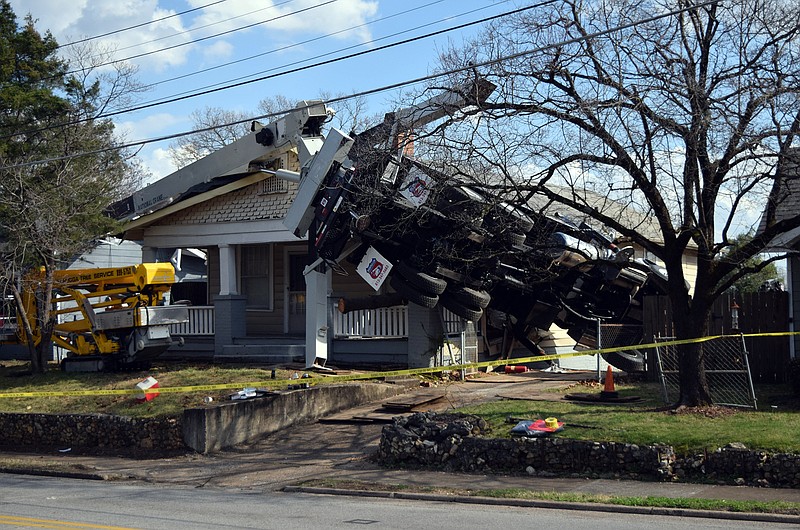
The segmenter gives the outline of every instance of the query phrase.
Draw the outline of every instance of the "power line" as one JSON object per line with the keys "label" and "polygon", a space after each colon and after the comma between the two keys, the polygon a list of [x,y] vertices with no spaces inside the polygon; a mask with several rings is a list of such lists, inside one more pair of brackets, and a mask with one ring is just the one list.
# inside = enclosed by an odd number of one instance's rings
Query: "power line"
{"label": "power line", "polygon": [[[257,54],[224,63],[178,76],[166,79],[149,84],[146,88],[150,88],[174,81],[183,79],[197,75],[204,74],[217,69],[226,67],[287,50],[295,47],[304,45],[321,40],[380,22],[381,22],[444,2],[445,0],[437,0],[402,11],[377,19],[323,35],[270,50]],[[456,14],[457,17],[490,7],[492,5],[488,5],[465,13]],[[377,40],[373,40],[362,44],[369,44]],[[225,82],[233,81],[237,79],[233,79]]]}
{"label": "power line", "polygon": [[[215,88],[211,88],[186,95],[177,96],[98,115],[91,117],[33,130],[14,133],[14,135],[22,135],[49,130],[54,128],[74,125],[93,120],[102,119],[189,99],[251,84],[335,63],[418,41],[445,33],[461,29],[532,9],[553,3],[559,0],[546,0],[546,1],[471,22],[388,44],[375,48],[291,69],[244,81]],[[299,61],[291,64],[298,64],[305,61]],[[10,136],[6,135],[0,139],[4,139]]]}
{"label": "power line", "polygon": [[[494,59],[446,71],[396,83],[328,100],[327,103],[333,103],[350,99],[367,96],[408,86],[412,86],[423,82],[464,72],[472,72],[476,69],[511,60],[547,50],[595,38],[679,14],[684,12],[713,4],[719,0],[709,0],[702,3],[663,13],[639,20],[558,42]],[[116,146],[90,151],[17,164],[2,166],[0,170],[10,169],[66,160],[136,147],[140,148],[152,143],[157,143],[190,135],[258,120],[284,115],[294,109],[284,110],[224,124],[132,142]],[[534,7],[541,7],[557,0],[549,0]]]}
{"label": "power line", "polygon": [[[327,0],[325,2],[280,15],[264,20],[215,34],[202,37],[156,50],[149,51],[119,59],[94,65],[97,68],[112,65],[120,62],[132,60],[182,47],[247,29],[298,14],[302,13],[337,2],[338,0]],[[78,73],[82,70],[72,70],[62,75]]]}
{"label": "power line", "polygon": [[157,38],[116,49],[115,51],[118,52],[150,44],[163,40],[193,32],[210,27],[251,15],[260,12],[275,8],[292,2],[295,0],[285,0],[285,1],[262,8],[247,12],[236,16],[195,27],[188,30],[178,32]]}
{"label": "power line", "polygon": [[[223,81],[202,87],[159,98],[142,104],[158,103],[167,102],[171,98],[185,95],[192,94],[197,90],[204,90],[251,78],[254,76],[263,74],[287,67],[305,63],[314,60],[329,56],[345,51],[371,44],[440,23],[445,19],[424,24],[375,39],[335,50],[300,60],[288,63],[255,73]],[[342,32],[351,30],[368,24],[368,23],[357,26],[336,32],[272,50],[253,56],[228,63],[224,66],[263,56],[285,50],[293,47],[310,43]],[[474,13],[486,9],[491,6],[484,6],[447,18],[454,18]],[[414,8],[391,16],[397,16],[431,5],[430,3],[416,8]],[[183,78],[195,75],[205,71],[200,71],[182,75],[178,78]],[[170,79],[150,85],[149,84],[148,88],[164,82],[172,81],[174,79]],[[486,18],[472,23],[477,24],[484,22]],[[462,29],[460,26],[453,29]],[[425,35],[419,37],[425,38]]]}
{"label": "power line", "polygon": [[196,11],[204,9],[208,7],[222,3],[228,0],[218,0],[208,4],[169,15],[156,19],[105,33],[98,35],[81,39],[64,44],[59,45],[58,48],[61,48],[101,38],[135,29],[159,22]]}

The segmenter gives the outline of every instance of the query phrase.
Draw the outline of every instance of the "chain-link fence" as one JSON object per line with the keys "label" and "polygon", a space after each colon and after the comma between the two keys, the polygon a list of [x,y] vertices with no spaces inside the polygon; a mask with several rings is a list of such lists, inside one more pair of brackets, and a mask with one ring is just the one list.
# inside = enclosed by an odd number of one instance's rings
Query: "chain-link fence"
{"label": "chain-link fence", "polygon": [[[612,324],[598,322],[594,329],[586,329],[578,340],[576,349],[596,349],[636,345],[642,343],[642,326],[631,324]],[[617,369],[630,373],[638,373],[646,370],[646,351],[633,348],[628,350],[591,356],[579,361],[571,360],[566,363],[568,368],[588,370],[596,369],[598,382],[604,380],[606,368],[610,365]]]}
{"label": "chain-link fence", "polygon": [[[757,408],[757,404],[748,361],[748,356],[743,336],[724,336],[698,344],[703,348],[703,355],[705,371],[712,401],[716,404],[742,407]],[[673,403],[678,399],[680,386],[679,371],[678,346],[673,344],[656,346],[656,363],[662,386],[663,396],[665,403]],[[675,339],[670,337],[658,337],[655,342],[667,342]]]}
{"label": "chain-link fence", "polygon": [[445,309],[440,313],[442,320],[442,326],[446,334],[446,341],[440,349],[438,363],[441,366],[478,362],[478,337],[475,323],[457,316]]}

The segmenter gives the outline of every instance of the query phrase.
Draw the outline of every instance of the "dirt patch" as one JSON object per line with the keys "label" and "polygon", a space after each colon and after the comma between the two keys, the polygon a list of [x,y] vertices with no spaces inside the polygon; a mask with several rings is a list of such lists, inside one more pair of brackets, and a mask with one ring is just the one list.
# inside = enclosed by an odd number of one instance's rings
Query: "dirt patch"
{"label": "dirt patch", "polygon": [[729,407],[714,405],[709,406],[700,406],[696,407],[680,406],[675,409],[666,411],[667,414],[676,415],[690,415],[701,416],[709,418],[716,418],[736,415],[738,411]]}

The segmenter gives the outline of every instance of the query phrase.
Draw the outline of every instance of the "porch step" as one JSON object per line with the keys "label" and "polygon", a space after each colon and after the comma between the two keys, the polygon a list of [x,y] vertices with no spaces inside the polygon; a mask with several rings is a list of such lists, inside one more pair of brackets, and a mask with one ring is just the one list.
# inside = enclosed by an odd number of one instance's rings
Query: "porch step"
{"label": "porch step", "polygon": [[214,362],[218,362],[222,363],[229,362],[266,363],[285,363],[298,361],[303,363],[305,359],[305,346],[301,344],[255,345],[243,345],[231,345],[223,346],[222,352],[214,354]]}

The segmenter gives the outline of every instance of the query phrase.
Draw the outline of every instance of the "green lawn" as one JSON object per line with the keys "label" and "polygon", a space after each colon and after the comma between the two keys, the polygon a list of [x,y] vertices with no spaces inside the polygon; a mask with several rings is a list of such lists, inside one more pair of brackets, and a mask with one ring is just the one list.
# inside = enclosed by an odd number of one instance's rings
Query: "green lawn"
{"label": "green lawn", "polygon": [[[771,451],[800,453],[800,400],[791,394],[787,386],[767,385],[756,389],[760,411],[737,409],[717,409],[676,413],[664,410],[658,385],[650,383],[622,384],[615,386],[621,396],[636,395],[643,398],[639,404],[600,405],[576,403],[562,399],[564,393],[599,393],[599,386],[578,385],[560,393],[554,392],[550,401],[508,400],[496,401],[459,409],[486,417],[496,436],[507,437],[512,426],[508,419],[532,419],[554,417],[566,424],[565,430],[555,436],[598,441],[612,441],[641,444],[669,444],[680,453],[720,447],[731,442],[741,442],[749,448]],[[66,391],[96,389],[118,389],[133,390],[138,382],[149,376],[155,377],[162,387],[173,387],[220,384],[234,384],[234,388],[183,393],[163,393],[148,403],[138,403],[133,395],[0,398],[0,412],[85,413],[104,413],[138,417],[177,415],[185,408],[203,406],[208,395],[215,401],[228,400],[230,395],[243,387],[271,381],[271,368],[231,365],[163,363],[146,372],[116,373],[65,373],[55,369],[43,375],[33,376],[25,372],[25,364],[4,362],[0,366],[0,392]],[[275,379],[289,379],[295,371],[279,369]]]}
{"label": "green lawn", "polygon": [[515,488],[488,490],[467,490],[447,487],[376,483],[361,481],[327,478],[304,481],[301,485],[306,487],[330,488],[363,491],[418,493],[473,497],[483,497],[565,502],[609,504],[626,506],[654,507],[753,513],[766,513],[792,515],[800,515],[800,503],[780,501],[747,501],[693,498],[672,498],[647,496],[637,497],[567,492],[540,491]]}
{"label": "green lawn", "polygon": [[[516,419],[540,419],[554,417],[565,423],[565,429],[554,436],[586,440],[623,442],[643,445],[666,444],[673,446],[679,453],[720,447],[732,442],[741,442],[749,448],[778,452],[800,453],[800,401],[789,393],[788,387],[772,385],[757,389],[757,396],[763,410],[737,409],[717,407],[705,410],[685,410],[677,412],[666,410],[659,397],[659,387],[651,383],[639,383],[635,385],[616,386],[621,395],[640,395],[643,399],[640,403],[620,404],[587,404],[558,399],[546,401],[504,400],[466,407],[459,411],[480,415],[492,426],[494,436],[507,437]],[[593,389],[572,389],[562,393],[592,393]],[[771,407],[773,403],[780,403],[775,410]]]}
{"label": "green lawn", "polygon": [[[174,387],[242,383],[240,388],[183,393],[163,393],[147,403],[138,403],[134,395],[98,396],[68,396],[46,397],[0,398],[0,412],[77,413],[102,413],[138,417],[147,417],[180,414],[184,408],[204,406],[204,398],[210,397],[215,401],[226,400],[248,383],[271,382],[271,369],[230,365],[163,363],[147,371],[122,373],[65,373],[55,368],[44,374],[33,376],[26,372],[25,364],[14,362],[1,362],[0,367],[0,392],[33,392],[50,391],[57,392],[102,389],[115,389],[134,390],[137,383],[150,376],[158,380],[160,387]],[[288,379],[297,371],[280,369],[276,373],[276,379]]]}

